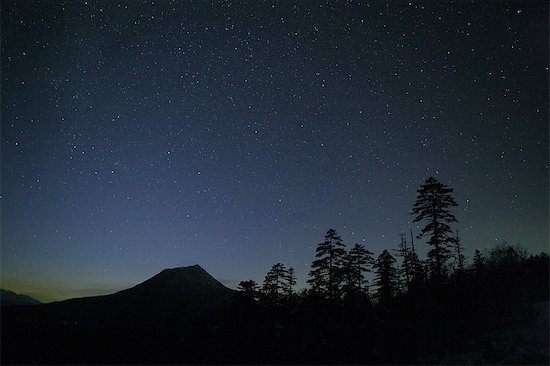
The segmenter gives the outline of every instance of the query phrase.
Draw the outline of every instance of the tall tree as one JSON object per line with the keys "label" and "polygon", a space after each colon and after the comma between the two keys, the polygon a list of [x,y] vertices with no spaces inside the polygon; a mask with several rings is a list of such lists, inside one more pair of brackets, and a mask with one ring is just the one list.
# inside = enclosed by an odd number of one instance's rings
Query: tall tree
{"label": "tall tree", "polygon": [[388,250],[384,250],[374,262],[373,267],[375,274],[374,284],[377,288],[376,293],[379,303],[385,303],[397,294],[399,281],[398,272],[395,259]]}
{"label": "tall tree", "polygon": [[396,251],[398,256],[402,258],[401,269],[400,267],[399,273],[404,279],[406,285],[408,289],[412,281],[413,276],[413,272],[412,263],[407,259],[411,259],[409,253],[411,253],[412,249],[408,247],[406,239],[406,234],[400,232],[400,242],[398,243]]}
{"label": "tall tree", "polygon": [[309,274],[310,278],[307,282],[311,285],[314,292],[324,294],[332,299],[341,298],[342,271],[343,265],[343,260],[346,253],[344,244],[334,229],[329,229],[326,233],[324,242],[318,244],[316,251],[316,260],[314,260],[311,267],[312,269]]}
{"label": "tall tree", "polygon": [[403,279],[407,289],[409,289],[416,283],[420,280],[420,276],[422,271],[422,266],[414,248],[414,242],[412,236],[412,230],[410,246],[406,238],[406,234],[402,233],[398,235],[400,235],[400,241],[398,244],[396,251],[398,256],[402,258],[401,265],[399,269],[399,273]]}
{"label": "tall tree", "polygon": [[473,271],[478,275],[485,271],[485,259],[482,253],[477,249],[474,252],[473,262],[472,267]]}
{"label": "tall tree", "polygon": [[407,255],[404,259],[405,265],[411,272],[411,282],[408,290],[413,286],[417,285],[423,281],[424,275],[424,266],[422,262],[419,258],[416,252],[414,244],[414,239],[412,229],[410,229],[410,249],[407,254]]}
{"label": "tall tree", "polygon": [[281,263],[276,263],[278,264],[273,265],[270,271],[266,274],[263,285],[262,290],[263,293],[269,302],[275,303],[279,303],[286,293],[285,291],[287,287],[287,270],[285,265]]}
{"label": "tall tree", "polygon": [[454,257],[456,261],[456,272],[459,273],[463,273],[465,266],[465,262],[466,258],[464,254],[463,255],[464,249],[464,248],[460,240],[459,232],[457,228],[456,233],[456,234],[452,243],[453,245],[454,253]]}
{"label": "tall tree", "polygon": [[286,289],[286,294],[288,297],[292,296],[294,292],[293,290],[293,286],[295,286],[297,281],[294,271],[295,273],[294,268],[291,267],[287,270],[285,278],[286,282],[285,291]]}
{"label": "tall tree", "polygon": [[356,295],[364,292],[368,290],[367,286],[368,282],[365,278],[365,272],[370,272],[373,261],[373,253],[367,250],[363,245],[356,243],[344,257],[344,290],[347,295]]}
{"label": "tall tree", "polygon": [[450,208],[458,205],[455,200],[451,195],[453,189],[439,182],[433,177],[429,177],[419,189],[416,201],[413,207],[412,213],[415,217],[413,221],[418,222],[423,221],[427,223],[418,236],[420,238],[429,235],[428,244],[431,248],[428,252],[427,256],[431,267],[432,276],[439,279],[442,277],[444,265],[451,255],[450,245],[454,239],[448,235],[452,233],[450,224],[457,222],[456,217],[450,212]]}
{"label": "tall tree", "polygon": [[416,254],[415,251],[414,240],[413,235],[412,228],[410,228],[410,232],[411,244],[411,248],[412,252]]}

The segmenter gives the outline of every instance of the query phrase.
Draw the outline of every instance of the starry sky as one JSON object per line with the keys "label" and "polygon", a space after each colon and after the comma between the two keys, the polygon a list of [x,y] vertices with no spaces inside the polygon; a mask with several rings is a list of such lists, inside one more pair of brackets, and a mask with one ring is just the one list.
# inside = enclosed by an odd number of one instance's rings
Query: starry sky
{"label": "starry sky", "polygon": [[[303,286],[317,246],[327,229],[334,227],[348,246],[358,241],[376,254],[397,244],[400,232],[419,231],[410,214],[419,185],[430,175],[453,188],[459,206],[454,210],[467,255],[502,242],[520,243],[534,253],[548,250],[548,10],[547,1],[511,2],[393,2],[379,1],[301,2],[121,1],[3,1],[1,5],[1,235],[1,286],[45,301],[109,293],[135,285],[165,268],[199,264],[227,286],[235,288],[239,281],[251,278],[259,282],[275,262],[294,267]],[[427,252],[423,239],[415,244],[421,254]]]}

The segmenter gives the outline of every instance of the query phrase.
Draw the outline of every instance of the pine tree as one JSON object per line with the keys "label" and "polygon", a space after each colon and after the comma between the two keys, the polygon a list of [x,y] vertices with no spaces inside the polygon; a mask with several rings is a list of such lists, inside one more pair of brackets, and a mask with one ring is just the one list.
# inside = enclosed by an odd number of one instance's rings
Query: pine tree
{"label": "pine tree", "polygon": [[411,229],[411,241],[407,243],[406,234],[402,233],[399,234],[401,240],[397,245],[397,249],[393,250],[397,252],[397,256],[401,257],[402,259],[401,265],[398,271],[401,279],[400,284],[402,285],[404,279],[404,284],[408,290],[417,285],[421,282],[423,273],[422,265],[414,248],[414,241]]}
{"label": "pine tree", "polygon": [[463,255],[464,250],[463,246],[461,243],[459,235],[458,228],[456,231],[456,235],[452,243],[454,248],[454,257],[456,261],[456,271],[458,274],[463,273],[465,266],[465,262],[466,258],[464,254]]}
{"label": "pine tree", "polygon": [[374,283],[377,288],[376,293],[379,303],[386,303],[397,294],[398,286],[398,271],[395,265],[396,261],[394,257],[390,254],[388,250],[384,250],[377,258],[373,265],[373,269],[375,270],[375,276]]}
{"label": "pine tree", "polygon": [[285,265],[281,263],[276,263],[278,264],[273,265],[271,269],[265,277],[262,289],[263,294],[269,302],[275,303],[279,303],[285,294],[285,290],[287,287],[286,280],[287,282],[287,270]]}
{"label": "pine tree", "polygon": [[253,297],[255,296],[258,291],[258,284],[253,280],[249,280],[245,281],[241,281],[238,285],[238,290],[244,293]]}
{"label": "pine tree", "polygon": [[407,290],[409,290],[415,285],[419,283],[422,272],[422,265],[414,248],[414,243],[411,229],[411,239],[410,246],[406,239],[406,234],[400,233],[400,241],[396,250],[398,256],[402,258],[402,262],[398,272],[403,279]]}
{"label": "pine tree", "polygon": [[294,269],[291,267],[287,270],[285,278],[286,281],[285,286],[286,294],[289,298],[290,297],[294,294],[293,287],[294,286],[295,286],[297,281],[296,277],[294,273]]}
{"label": "pine tree", "polygon": [[408,247],[407,242],[405,238],[406,234],[400,232],[400,241],[398,244],[396,251],[398,256],[402,258],[401,269],[400,267],[399,273],[404,279],[407,288],[410,287],[411,281],[412,283],[413,273],[412,264],[409,259],[410,259],[410,254],[412,250]]}
{"label": "pine tree", "polygon": [[426,221],[426,225],[418,236],[419,239],[430,234],[430,237],[427,243],[431,248],[428,252],[428,259],[431,267],[432,277],[439,279],[443,276],[443,269],[446,262],[452,254],[449,247],[453,240],[449,235],[452,231],[449,225],[457,221],[456,217],[450,212],[450,208],[458,205],[451,194],[454,190],[437,181],[434,177],[429,177],[417,192],[419,192],[411,214],[415,215],[414,222]]}
{"label": "pine tree", "polygon": [[316,250],[316,260],[312,263],[311,270],[309,274],[310,278],[307,282],[311,285],[313,291],[325,295],[331,299],[341,298],[342,271],[343,265],[343,260],[346,253],[344,244],[334,229],[329,229],[325,236],[325,241],[319,244]]}
{"label": "pine tree", "polygon": [[414,239],[412,229],[410,229],[410,237],[411,241],[410,242],[411,246],[408,255],[404,260],[408,262],[408,266],[412,269],[412,279],[411,286],[416,286],[424,280],[425,275],[424,270],[424,266],[422,262],[419,258],[416,252],[414,244]]}
{"label": "pine tree", "polygon": [[344,259],[344,292],[348,295],[352,296],[357,294],[366,293],[368,282],[365,278],[364,272],[370,272],[373,261],[372,252],[368,251],[362,244],[355,244],[345,256]]}
{"label": "pine tree", "polygon": [[472,268],[475,273],[479,275],[480,274],[485,271],[485,259],[481,252],[477,249],[476,249],[474,253]]}
{"label": "pine tree", "polygon": [[259,287],[257,283],[253,280],[249,280],[245,281],[241,281],[238,285],[238,289],[243,296],[250,301],[254,301],[258,300],[259,296]]}

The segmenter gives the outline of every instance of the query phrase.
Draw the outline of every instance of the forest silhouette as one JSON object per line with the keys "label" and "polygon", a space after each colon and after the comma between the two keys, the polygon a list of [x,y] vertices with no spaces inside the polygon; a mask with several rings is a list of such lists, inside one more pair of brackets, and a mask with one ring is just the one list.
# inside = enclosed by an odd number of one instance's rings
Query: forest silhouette
{"label": "forest silhouette", "polygon": [[[519,245],[503,243],[484,251],[476,249],[470,261],[467,257],[456,226],[458,222],[452,211],[457,205],[450,188],[431,176],[420,187],[411,213],[420,230],[416,238],[411,230],[401,235],[397,248],[385,249],[377,256],[362,244],[354,243],[348,248],[334,229],[329,229],[316,249],[305,289],[296,290],[297,279],[293,268],[277,263],[268,271],[262,285],[251,279],[241,281],[234,295],[213,311],[196,315],[188,308],[178,308],[168,314],[146,306],[138,313],[109,309],[99,313],[91,306],[84,312],[75,310],[76,305],[61,307],[54,304],[22,307],[2,307],[2,363],[139,363],[338,364],[548,364],[548,331],[549,259],[547,253],[531,254]],[[424,259],[419,257],[417,248],[425,238],[428,250]]]}

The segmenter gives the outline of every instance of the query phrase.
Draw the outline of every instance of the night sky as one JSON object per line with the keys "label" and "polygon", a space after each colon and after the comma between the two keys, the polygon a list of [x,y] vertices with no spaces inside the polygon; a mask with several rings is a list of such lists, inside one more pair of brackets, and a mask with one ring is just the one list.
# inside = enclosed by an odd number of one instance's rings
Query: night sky
{"label": "night sky", "polygon": [[[357,241],[378,255],[385,248],[395,248],[400,232],[419,231],[409,215],[419,186],[430,175],[455,189],[457,225],[470,260],[474,249],[489,248],[501,242],[520,243],[534,253],[548,250],[548,6],[546,1],[503,2],[331,2],[49,1],[8,1],[1,2],[1,117],[2,129],[1,286],[45,301],[113,292],[137,284],[165,268],[197,264],[231,288],[249,277],[259,282],[276,261],[294,267],[303,287],[318,244],[329,227],[334,227],[349,247]],[[422,257],[427,248],[424,239],[416,243]]]}

